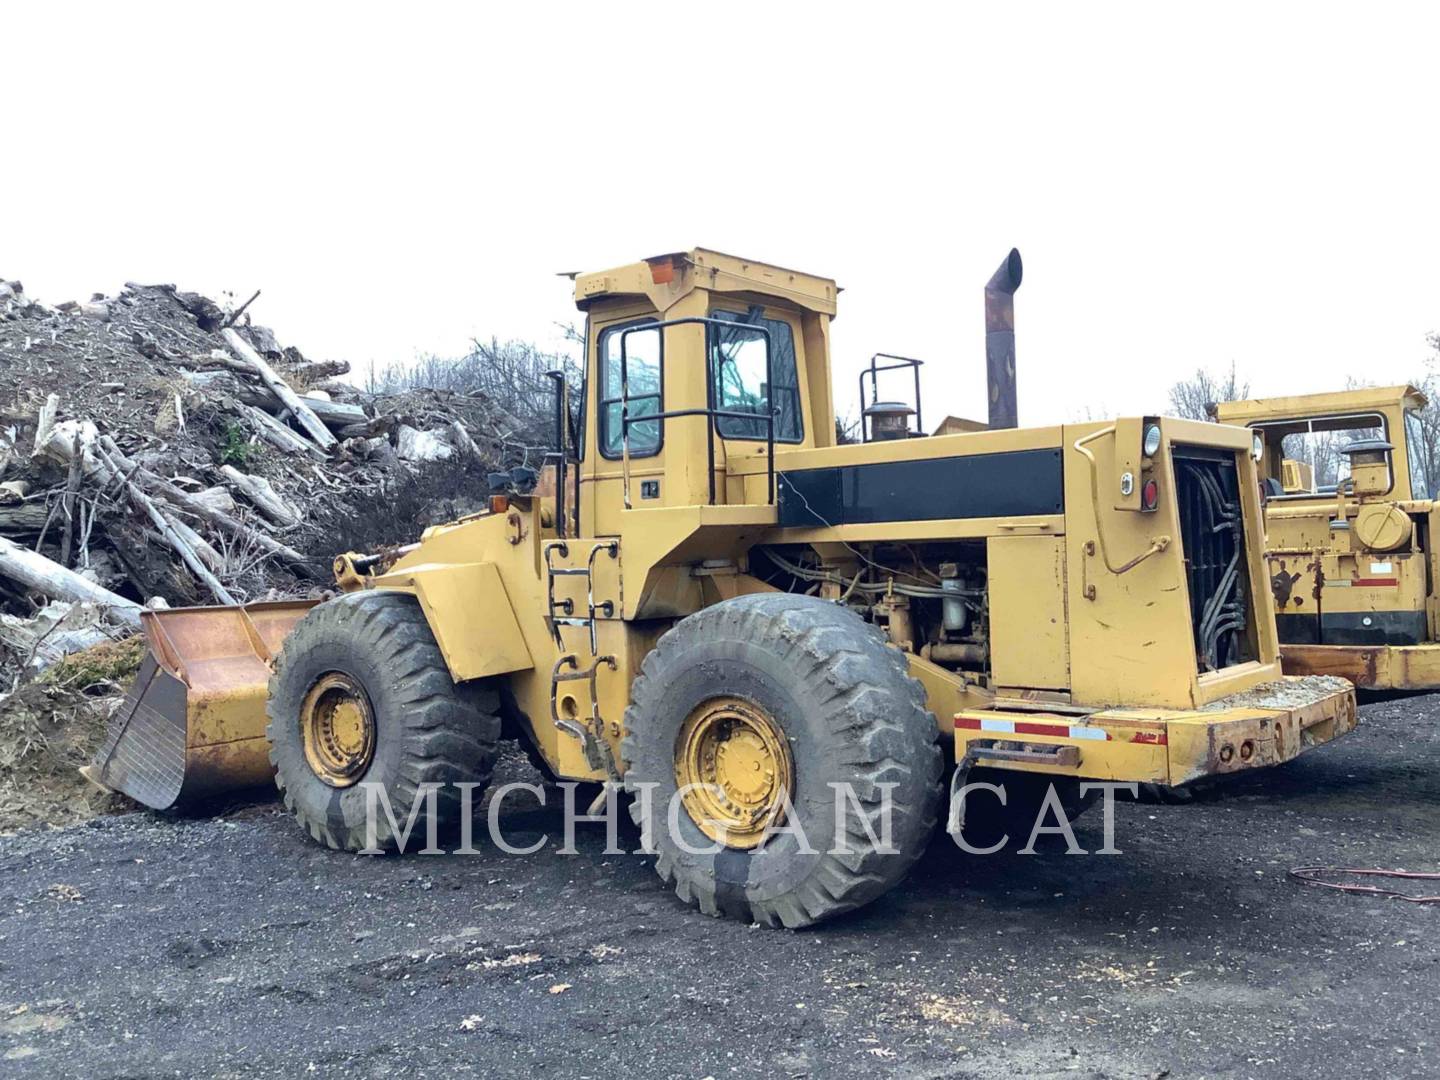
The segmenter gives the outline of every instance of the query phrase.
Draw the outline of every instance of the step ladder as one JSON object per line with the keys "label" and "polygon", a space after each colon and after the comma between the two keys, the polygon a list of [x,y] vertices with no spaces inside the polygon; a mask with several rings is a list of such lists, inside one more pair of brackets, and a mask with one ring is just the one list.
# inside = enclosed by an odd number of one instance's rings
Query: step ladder
{"label": "step ladder", "polygon": [[[596,560],[603,551],[612,559],[618,558],[619,540],[613,539],[593,546],[583,567],[557,566],[553,558],[568,559],[570,546],[562,539],[545,547],[548,619],[554,642],[561,653],[552,670],[550,696],[551,717],[554,727],[579,740],[587,763],[594,771],[603,772],[612,783],[620,781],[620,771],[604,734],[605,726],[600,710],[596,682],[600,670],[607,666],[611,671],[619,670],[615,656],[598,654],[597,617],[614,618],[616,606],[613,600],[596,601],[594,583]],[[588,693],[589,717],[562,716],[560,712],[560,685],[567,682],[584,682]],[[555,597],[556,579],[562,577],[583,577],[585,582],[586,611],[583,616],[576,614],[574,599]],[[583,662],[578,652],[568,652],[561,630],[566,627],[581,628],[587,632],[588,662]]]}
{"label": "step ladder", "polygon": [[[615,539],[593,546],[584,567],[561,567],[554,564],[552,556],[558,554],[562,560],[569,557],[569,545],[564,541],[558,541],[547,546],[545,550],[547,577],[547,600],[550,626],[557,648],[563,651],[565,647],[561,632],[562,627],[582,627],[588,630],[591,657],[598,653],[596,625],[597,611],[607,618],[615,617],[614,601],[606,600],[596,603],[594,593],[594,574],[596,558],[602,552],[606,552],[612,560],[618,558],[619,540]],[[587,613],[584,617],[576,616],[574,602],[571,598],[555,599],[555,579],[569,576],[585,578]]]}

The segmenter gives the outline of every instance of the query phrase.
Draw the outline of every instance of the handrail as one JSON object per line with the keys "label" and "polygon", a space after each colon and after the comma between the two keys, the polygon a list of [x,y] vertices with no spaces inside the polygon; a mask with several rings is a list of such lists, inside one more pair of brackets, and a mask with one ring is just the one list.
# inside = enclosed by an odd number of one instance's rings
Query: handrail
{"label": "handrail", "polygon": [[[569,409],[568,388],[563,369],[544,372],[545,377],[552,379],[555,384],[555,402],[556,450],[545,455],[546,459],[554,460],[556,464],[556,496],[555,525],[557,538],[565,540],[568,533],[566,494],[569,451],[568,447]],[[577,505],[577,529],[579,523]]]}
{"label": "handrail", "polygon": [[[870,441],[866,423],[865,380],[868,374],[871,381],[871,405],[878,403],[878,374],[885,371],[902,369],[908,367],[913,370],[915,386],[915,410],[917,431],[923,435],[925,430],[923,425],[920,374],[919,370],[924,361],[918,359],[883,353],[876,353],[871,358],[869,367],[860,371],[858,386],[860,410],[861,440],[862,444]],[[876,361],[881,359],[894,360],[899,363],[877,366]]]}
{"label": "handrail", "polygon": [[[763,326],[707,317],[691,316],[665,321],[640,324],[620,330],[621,420],[623,505],[627,509],[633,509],[630,491],[629,429],[632,424],[653,421],[661,425],[667,419],[691,416],[707,416],[707,448],[709,491],[709,506],[716,503],[715,456],[716,420],[723,417],[750,420],[764,418],[766,425],[767,476],[767,506],[775,503],[775,415],[771,331]],[[743,412],[716,408],[713,358],[707,329],[705,355],[706,407],[662,411],[636,418],[629,415],[627,338],[632,333],[654,330],[660,332],[660,352],[661,386],[665,381],[663,377],[665,329],[680,325],[699,325],[729,328],[744,327],[761,335],[765,344],[765,390],[767,406],[765,413]]]}
{"label": "handrail", "polygon": [[1124,574],[1149,558],[1166,550],[1171,542],[1170,535],[1161,535],[1153,538],[1148,549],[1117,568],[1110,560],[1105,542],[1098,482],[1098,463],[1086,444],[1116,432],[1116,427],[1111,425],[1078,440],[1073,444],[1075,450],[1083,455],[1089,463],[1092,506],[1095,517],[1095,527],[1099,550],[1107,570],[1117,576]]}

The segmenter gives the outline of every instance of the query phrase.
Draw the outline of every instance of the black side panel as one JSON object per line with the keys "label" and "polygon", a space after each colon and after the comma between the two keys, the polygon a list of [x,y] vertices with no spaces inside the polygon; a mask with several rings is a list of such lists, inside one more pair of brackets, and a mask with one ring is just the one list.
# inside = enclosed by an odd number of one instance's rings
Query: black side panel
{"label": "black side panel", "polygon": [[788,527],[1052,514],[1064,512],[1062,457],[1059,447],[1042,449],[778,472],[779,525]]}
{"label": "black side panel", "polygon": [[1424,642],[1427,626],[1425,611],[1378,611],[1365,613],[1322,613],[1320,618],[1322,645],[1415,645]]}
{"label": "black side panel", "polygon": [[1313,645],[1320,644],[1320,618],[1314,614],[1278,614],[1276,619],[1278,636],[1281,643],[1304,645]]}

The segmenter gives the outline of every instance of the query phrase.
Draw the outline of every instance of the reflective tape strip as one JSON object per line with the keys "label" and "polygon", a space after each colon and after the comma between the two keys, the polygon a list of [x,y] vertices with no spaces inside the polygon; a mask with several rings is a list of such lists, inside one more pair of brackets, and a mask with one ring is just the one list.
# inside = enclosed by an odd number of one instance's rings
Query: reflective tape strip
{"label": "reflective tape strip", "polygon": [[985,717],[956,716],[954,724],[957,728],[987,732],[1069,738],[1078,740],[1105,741],[1112,737],[1103,729],[1095,726],[1067,725],[1028,721],[1015,721]]}

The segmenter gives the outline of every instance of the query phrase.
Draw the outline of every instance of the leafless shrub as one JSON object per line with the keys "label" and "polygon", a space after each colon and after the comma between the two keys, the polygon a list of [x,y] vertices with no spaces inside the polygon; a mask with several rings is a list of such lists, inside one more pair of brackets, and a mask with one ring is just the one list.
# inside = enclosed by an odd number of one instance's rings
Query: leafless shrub
{"label": "leafless shrub", "polygon": [[1217,374],[1199,368],[1191,379],[1175,382],[1169,390],[1169,402],[1171,414],[1178,417],[1203,421],[1212,419],[1215,405],[1224,402],[1240,400],[1249,397],[1250,385],[1248,380],[1242,381],[1238,378],[1236,368],[1232,361],[1229,371]]}
{"label": "leafless shrub", "polygon": [[581,366],[571,354],[547,352],[532,343],[515,340],[503,342],[493,337],[487,342],[475,340],[470,351],[460,357],[423,356],[411,364],[393,363],[373,372],[367,388],[373,393],[396,393],[419,388],[450,391],[484,399],[503,419],[508,441],[525,446],[548,446],[553,443],[554,417],[554,385],[546,372],[563,371],[572,388],[572,411],[578,413]]}

